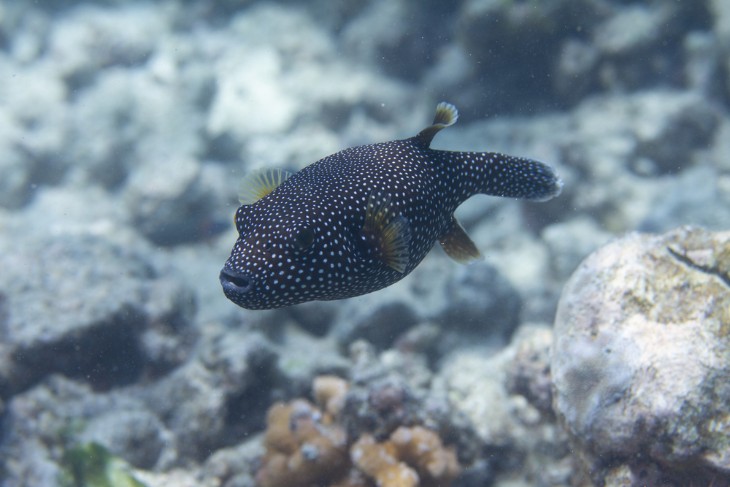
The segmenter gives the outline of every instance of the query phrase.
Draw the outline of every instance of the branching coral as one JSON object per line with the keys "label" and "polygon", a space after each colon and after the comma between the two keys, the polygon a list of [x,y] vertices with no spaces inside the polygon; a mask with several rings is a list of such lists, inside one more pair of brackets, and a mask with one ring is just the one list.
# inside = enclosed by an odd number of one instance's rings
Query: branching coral
{"label": "branching coral", "polygon": [[391,435],[390,440],[395,446],[398,452],[398,457],[403,461],[415,467],[423,480],[423,487],[434,484],[441,485],[448,485],[460,474],[460,466],[453,448],[444,447],[439,436],[433,431],[420,426],[410,428],[400,427]]}
{"label": "branching coral", "polygon": [[324,408],[325,412],[334,418],[338,416],[344,407],[345,399],[349,387],[346,381],[336,376],[326,375],[315,377],[313,384],[313,391],[317,404]]}
{"label": "branching coral", "polygon": [[419,477],[416,471],[398,459],[396,447],[392,442],[377,443],[371,435],[363,435],[351,448],[351,457],[356,467],[375,480],[379,487],[414,487],[419,485]]}
{"label": "branching coral", "polygon": [[328,485],[332,487],[422,487],[447,487],[458,475],[460,468],[453,448],[444,447],[437,433],[423,427],[397,427],[385,441],[377,442],[371,434],[363,434],[358,438],[347,438],[343,424],[344,406],[349,384],[343,380],[332,376],[322,376],[315,379],[313,389],[317,406],[303,399],[297,399],[288,403],[276,403],[269,409],[265,442],[266,451],[256,480],[263,487],[307,487],[311,485]]}
{"label": "branching coral", "polygon": [[461,470],[453,448],[444,448],[437,433],[419,426],[411,427],[400,427],[393,432],[388,440],[377,444],[371,435],[364,435],[351,447],[350,454],[355,465],[369,476],[375,479],[379,487],[422,487],[450,485]]}
{"label": "branching coral", "polygon": [[265,442],[266,452],[263,465],[257,475],[257,481],[262,487],[305,486],[316,483],[322,479],[336,478],[344,474],[349,466],[346,441],[344,430],[338,425],[329,423],[319,410],[309,402],[302,400],[295,400],[288,404],[277,403],[272,406],[268,414]]}

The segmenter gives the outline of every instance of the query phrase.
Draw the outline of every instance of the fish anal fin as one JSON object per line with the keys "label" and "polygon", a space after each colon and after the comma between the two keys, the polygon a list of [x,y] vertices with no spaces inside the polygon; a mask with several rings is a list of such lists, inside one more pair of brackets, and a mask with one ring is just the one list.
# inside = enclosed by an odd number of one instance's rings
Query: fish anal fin
{"label": "fish anal fin", "polygon": [[436,111],[432,125],[422,130],[416,137],[419,142],[427,147],[429,146],[434,136],[441,130],[454,124],[458,119],[458,111],[454,105],[446,102],[441,102],[436,106]]}
{"label": "fish anal fin", "polygon": [[250,205],[263,198],[272,192],[287,179],[294,174],[289,171],[276,168],[266,168],[253,171],[246,175],[242,181],[239,190],[239,202],[243,205]]}
{"label": "fish anal fin", "polygon": [[402,215],[396,215],[392,210],[390,196],[384,193],[372,192],[368,199],[365,219],[361,233],[362,238],[372,253],[386,265],[401,273],[405,272],[409,262],[410,255],[409,251],[410,241],[410,225],[407,218]]}
{"label": "fish anal fin", "polygon": [[447,255],[459,263],[466,264],[483,259],[482,255],[474,243],[463,228],[455,218],[453,218],[451,226],[447,232],[439,238],[439,242]]}

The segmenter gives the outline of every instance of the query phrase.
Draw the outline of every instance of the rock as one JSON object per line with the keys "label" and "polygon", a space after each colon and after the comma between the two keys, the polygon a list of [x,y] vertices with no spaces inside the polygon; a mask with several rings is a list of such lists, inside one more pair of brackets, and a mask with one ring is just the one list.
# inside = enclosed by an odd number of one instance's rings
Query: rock
{"label": "rock", "polygon": [[565,165],[572,168],[574,179],[566,185],[571,193],[566,193],[574,207],[586,212],[605,230],[615,233],[636,229],[655,210],[658,199],[666,198],[668,179],[656,177],[674,175],[704,164],[706,157],[703,152],[717,136],[720,116],[713,104],[695,92],[658,89],[629,95],[594,97],[582,103],[569,116],[573,130],[567,130],[558,136]]}
{"label": "rock", "polygon": [[721,40],[725,41],[730,39],[730,5],[722,0],[709,0],[708,4],[708,8],[710,11],[713,18],[714,26],[714,30]]}
{"label": "rock", "polygon": [[[438,50],[449,40],[448,19],[453,18],[458,2],[425,1],[416,4],[401,0],[370,1],[363,12],[346,25],[341,35],[346,52],[356,60],[378,66],[386,73],[411,81],[418,81],[429,64],[423,61],[437,57]],[[431,32],[436,35],[420,35],[424,32]]]}
{"label": "rock", "polygon": [[32,63],[42,57],[47,46],[48,34],[51,30],[54,20],[54,16],[44,9],[30,8],[26,5],[4,5],[0,12],[0,38],[3,42],[5,51],[16,61],[25,65]]}
{"label": "rock", "polygon": [[645,51],[661,40],[663,33],[662,28],[666,28],[670,10],[665,8],[660,8],[656,5],[633,5],[618,10],[604,22],[595,28],[594,39],[596,44],[600,50],[616,56],[623,55],[627,56],[640,51]]}
{"label": "rock", "polygon": [[[539,478],[546,485],[569,485],[574,471],[567,437],[555,421],[549,408],[549,376],[548,348],[552,336],[549,328],[542,326],[526,326],[520,328],[508,346],[490,355],[481,350],[457,350],[443,360],[443,364],[433,381],[433,388],[447,397],[451,417],[465,418],[466,426],[477,435],[482,459],[487,465],[486,470],[492,472],[492,482],[488,485],[534,485],[534,479]],[[467,485],[486,485],[482,482]]]}
{"label": "rock", "polygon": [[284,59],[273,47],[245,53],[236,59],[230,59],[220,65],[218,87],[207,124],[207,131],[213,138],[228,135],[234,138],[247,138],[252,135],[257,135],[287,131],[296,118],[298,105],[296,98],[282,84],[282,72],[284,68]]}
{"label": "rock", "polygon": [[[456,40],[469,61],[458,77],[444,85],[455,94],[457,104],[490,112],[515,112],[539,109],[552,109],[557,105],[574,105],[592,94],[603,91],[635,91],[656,85],[684,86],[688,82],[697,86],[692,79],[682,79],[681,73],[688,59],[697,56],[691,51],[683,52],[682,46],[693,33],[710,31],[713,17],[707,2],[682,3],[650,2],[615,2],[600,0],[581,2],[555,1],[540,7],[524,2],[505,2],[497,0],[466,0],[457,16]],[[488,94],[481,88],[485,80],[489,84]],[[723,9],[715,6],[718,15]]]}
{"label": "rock", "polygon": [[434,319],[443,325],[445,331],[453,334],[452,339],[463,344],[473,343],[488,335],[499,342],[508,340],[518,323],[521,304],[521,298],[509,281],[501,275],[495,267],[483,262],[479,262],[458,267],[453,278],[445,284],[446,308]]}
{"label": "rock", "polygon": [[[210,153],[222,153],[228,159],[243,160],[249,169],[276,166],[297,169],[342,148],[386,139],[385,133],[391,138],[395,127],[388,124],[394,120],[402,120],[411,115],[410,106],[413,93],[408,87],[350,62],[347,56],[343,56],[333,38],[322,31],[318,21],[305,10],[275,4],[259,3],[235,16],[225,34],[208,41],[205,66],[214,75],[215,87],[207,115],[205,131]],[[211,52],[216,61],[210,67]]]}
{"label": "rock", "polygon": [[554,223],[543,230],[542,236],[550,251],[550,265],[558,281],[564,282],[573,272],[584,258],[601,245],[608,241],[612,236],[588,217],[580,217],[567,221]]}
{"label": "rock", "polygon": [[565,286],[556,317],[552,364],[555,411],[574,441],[595,483],[603,485],[606,479],[621,478],[629,469],[633,483],[644,483],[647,472],[664,485],[686,485],[690,482],[725,484],[730,481],[727,473],[730,462],[727,408],[730,390],[730,232],[711,233],[699,228],[683,227],[662,235],[631,234],[603,247],[586,259]]}
{"label": "rock", "polygon": [[165,425],[178,438],[179,444],[178,454],[182,459],[200,461],[210,452],[224,445],[225,441],[223,437],[228,425],[230,396],[217,379],[220,378],[209,371],[197,360],[175,370],[161,380],[140,391],[139,396],[157,416],[164,418]]}
{"label": "rock", "polygon": [[59,16],[49,37],[48,55],[57,69],[67,81],[73,90],[87,85],[98,74],[106,72],[102,69],[114,66],[130,66],[142,64],[154,50],[162,33],[166,31],[166,20],[164,10],[142,4],[122,9],[113,9],[92,5],[82,6],[63,16]]}
{"label": "rock", "polygon": [[730,178],[727,174],[730,170],[730,160],[727,156],[730,150],[730,119],[724,117],[717,131],[715,143],[709,150],[710,164],[718,169],[722,174],[717,177],[718,181],[718,187],[723,188],[727,188],[728,182]]}
{"label": "rock", "polygon": [[[621,157],[633,172],[643,176],[651,176],[679,172],[692,165],[694,152],[705,147],[711,142],[719,123],[719,115],[713,105],[696,93],[665,90],[655,90],[620,98],[609,96],[589,100],[576,110],[574,117],[580,133],[576,141],[588,151],[581,160],[581,164],[588,162],[594,168],[585,168],[590,171],[605,170],[597,167],[592,157],[604,158]],[[568,147],[567,159],[572,159],[572,150]],[[620,169],[621,163],[615,168]]]}
{"label": "rock", "polygon": [[635,90],[672,79],[673,74],[682,64],[683,60],[680,55],[682,42],[687,33],[708,28],[709,18],[705,2],[681,3],[647,2],[648,3],[625,4],[617,8],[612,8],[611,14],[596,26],[592,31],[593,42],[599,53],[600,60],[596,67],[602,88]]}
{"label": "rock", "polygon": [[359,339],[365,339],[381,351],[393,346],[399,338],[410,329],[420,323],[431,322],[439,325],[438,340],[433,350],[438,355],[446,353],[454,347],[475,345],[480,346],[502,342],[510,336],[518,322],[521,305],[520,295],[508,280],[493,266],[482,261],[463,266],[445,257],[433,256],[415,269],[412,275],[385,290],[356,298],[341,304],[342,309],[332,328],[332,334],[342,346],[346,346]]}
{"label": "rock", "polygon": [[68,142],[68,108],[66,104],[67,90],[57,73],[47,65],[36,63],[24,67],[0,55],[0,78],[4,79],[3,92],[0,96],[0,146],[3,156],[0,166],[3,176],[0,182],[0,207],[19,208],[29,202],[38,186],[44,184],[56,184],[62,179],[68,169],[70,161],[65,157],[65,148]]}
{"label": "rock", "polygon": [[17,246],[20,235],[28,242],[62,239],[72,236],[76,238],[89,237],[103,240],[119,247],[136,249],[141,253],[146,253],[144,242],[130,225],[130,219],[126,207],[115,200],[108,198],[108,193],[97,185],[89,186],[82,184],[70,184],[58,186],[46,186],[38,187],[28,205],[17,211],[0,212],[0,221],[4,231],[0,240],[0,245],[10,245],[14,239]]}
{"label": "rock", "polygon": [[[62,465],[62,453],[69,447],[97,444],[140,469],[166,471],[194,460],[200,463],[216,449],[238,443],[249,434],[262,428],[266,408],[271,402],[272,389],[276,386],[274,365],[277,357],[270,344],[259,334],[246,329],[237,333],[215,325],[207,325],[195,354],[184,364],[163,377],[104,392],[94,392],[89,385],[72,381],[59,375],[52,375],[27,391],[15,394],[8,402],[3,424],[4,434],[0,442],[0,468],[14,482],[19,479],[46,479],[56,477]],[[37,485],[56,485],[53,481],[39,481]],[[14,486],[28,485],[10,482]]]}
{"label": "rock", "polygon": [[205,326],[194,357],[155,383],[138,386],[132,395],[140,398],[149,408],[159,416],[178,441],[178,456],[188,460],[201,460],[215,449],[232,444],[249,434],[260,429],[264,419],[266,405],[271,401],[271,393],[276,384],[274,380],[274,368],[277,355],[261,334],[244,329],[232,330],[212,323]]}
{"label": "rock", "polygon": [[545,417],[553,417],[550,363],[551,351],[553,336],[551,329],[544,326],[525,325],[518,330],[514,345],[514,357],[511,365],[506,371],[506,388],[510,394],[521,395]]}
{"label": "rock", "polygon": [[[174,178],[177,171],[187,174],[185,163],[202,147],[199,133],[201,122],[192,98],[194,90],[188,81],[159,79],[153,66],[127,70],[111,69],[95,75],[94,81],[78,93],[73,102],[71,136],[66,152],[80,178],[88,180],[109,189],[117,189],[123,186],[132,175],[149,171],[148,166],[166,168],[170,177]],[[180,76],[180,72],[174,72],[173,77]]]}
{"label": "rock", "polygon": [[348,316],[343,316],[335,326],[333,332],[339,342],[344,345],[363,338],[381,350],[390,347],[399,336],[417,323],[419,318],[417,313],[409,303],[399,299],[385,299],[373,300],[365,298],[363,302],[370,306],[351,306],[353,313]]}
{"label": "rock", "polygon": [[634,132],[637,144],[631,168],[641,173],[639,164],[646,160],[650,161],[652,169],[648,175],[662,174],[678,172],[692,164],[693,152],[710,144],[718,125],[719,115],[711,103],[697,94],[689,92],[676,94],[657,92],[637,98],[636,112],[631,117],[631,126]]}
{"label": "rock", "polygon": [[0,395],[6,396],[24,389],[51,373],[60,373],[83,378],[98,388],[104,389],[136,380],[156,359],[150,360],[140,342],[140,336],[145,330],[155,328],[172,339],[189,325],[194,311],[194,302],[188,290],[182,284],[161,280],[161,267],[152,263],[140,247],[116,245],[99,236],[64,234],[41,236],[21,241],[1,241],[0,266],[3,270],[0,280],[0,355],[8,362],[0,372]]}
{"label": "rock", "polygon": [[[216,81],[216,87],[207,117],[206,128],[207,135],[212,138],[227,136],[238,143],[268,135],[284,133],[291,135],[292,126],[303,110],[311,95],[307,97],[300,96],[303,90],[317,90],[317,80],[303,85],[299,80],[301,76],[310,75],[307,67],[312,60],[321,60],[327,57],[333,47],[330,39],[317,29],[310,17],[302,10],[274,4],[260,4],[240,12],[231,20],[229,31],[215,43],[211,43],[212,47],[220,52],[211,68]],[[301,35],[307,36],[307,42],[301,42]]]}
{"label": "rock", "polygon": [[327,335],[334,323],[339,308],[335,303],[320,301],[304,303],[297,306],[286,308],[286,313],[291,316],[294,321],[305,330],[310,333],[317,336],[323,336]]}
{"label": "rock", "polygon": [[298,327],[287,326],[275,340],[276,349],[279,355],[275,370],[272,375],[276,377],[279,392],[288,395],[301,394],[308,389],[315,376],[323,374],[347,375],[349,363],[341,354],[336,340],[330,336],[320,338],[304,332]]}
{"label": "rock", "polygon": [[114,454],[123,458],[136,467],[144,469],[164,468],[169,467],[172,461],[176,459],[176,451],[170,450],[175,444],[175,439],[171,432],[167,430],[160,419],[148,410],[138,406],[136,409],[116,409],[100,412],[86,423],[83,430],[78,436],[77,441],[84,443],[94,442],[105,446]]}
{"label": "rock", "polygon": [[96,394],[87,386],[59,376],[51,376],[42,383],[10,400],[3,421],[4,434],[0,447],[0,468],[3,472],[3,485],[17,487],[28,485],[58,485],[63,453],[67,450],[90,440],[97,441],[112,453],[140,466],[151,468],[158,467],[169,467],[169,463],[176,458],[176,443],[162,423],[138,400],[123,393],[110,393]]}
{"label": "rock", "polygon": [[176,157],[171,170],[170,161],[151,160],[144,164],[133,173],[126,188],[126,202],[137,229],[153,243],[167,246],[185,243],[206,238],[206,223],[212,220],[212,210],[215,206],[215,189],[205,185],[205,180],[201,175],[201,167],[199,162],[186,156],[172,156]]}
{"label": "rock", "polygon": [[723,54],[722,49],[723,43],[718,41],[717,36],[707,32],[693,32],[684,37],[683,52],[686,59],[685,68],[685,76],[689,89],[702,93],[704,97],[711,99],[718,99],[722,97],[724,91]]}
{"label": "rock", "polygon": [[26,157],[15,146],[15,142],[22,137],[22,130],[6,111],[2,110],[0,114],[0,150],[5,156],[0,159],[0,172],[4,177],[0,179],[0,206],[7,208],[17,208],[22,206],[30,200],[32,193],[33,168]]}
{"label": "rock", "polygon": [[597,78],[596,68],[599,58],[599,52],[593,44],[584,40],[572,39],[567,39],[561,47],[557,64],[554,85],[557,95],[566,102],[574,104],[591,92],[596,90]]}
{"label": "rock", "polygon": [[[550,76],[556,71],[553,61],[559,58],[563,41],[574,37],[576,31],[590,31],[600,18],[606,15],[606,6],[600,1],[594,1],[577,3],[563,0],[552,2],[540,8],[525,2],[505,2],[498,0],[466,0],[458,16],[457,39],[471,60],[470,64],[474,75],[480,78],[479,86],[487,78],[489,86],[488,94],[481,89],[459,104],[489,112],[502,111],[513,112],[525,109],[534,110],[535,106],[553,98]],[[469,92],[462,87],[460,97]]]}
{"label": "rock", "polygon": [[529,234],[523,231],[519,231],[508,237],[501,243],[504,247],[493,252],[489,251],[486,258],[508,281],[520,297],[519,323],[532,322],[549,323],[555,315],[555,307],[562,283],[553,276],[552,261],[555,257],[548,249],[544,239]]}
{"label": "rock", "polygon": [[264,452],[261,436],[255,436],[234,447],[220,449],[207,459],[201,469],[201,475],[203,482],[208,481],[213,485],[224,487],[253,487],[257,485],[254,476]]}
{"label": "rock", "polygon": [[219,478],[201,480],[198,471],[192,469],[188,470],[176,469],[165,471],[146,471],[138,470],[134,471],[134,477],[143,483],[144,487],[166,487],[170,486],[183,487],[222,487],[223,484],[226,487],[256,487],[251,483],[241,483],[221,484]]}
{"label": "rock", "polygon": [[[711,164],[702,164],[685,170],[675,178],[665,183],[665,190],[656,195],[651,209],[639,225],[638,231],[657,233],[668,231],[678,225],[688,224],[700,226],[712,230],[730,229],[730,178],[723,175],[723,171]],[[695,191],[699,187],[703,187],[703,191]],[[707,181],[714,181],[710,185]],[[713,208],[712,212],[707,210]]]}

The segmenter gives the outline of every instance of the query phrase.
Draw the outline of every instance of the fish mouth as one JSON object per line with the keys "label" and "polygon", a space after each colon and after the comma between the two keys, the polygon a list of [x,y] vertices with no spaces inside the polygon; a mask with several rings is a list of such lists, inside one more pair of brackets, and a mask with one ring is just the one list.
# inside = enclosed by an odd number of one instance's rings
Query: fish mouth
{"label": "fish mouth", "polygon": [[254,281],[252,277],[245,273],[239,272],[227,267],[224,267],[219,274],[219,279],[226,296],[235,301],[235,297],[239,297],[248,293],[253,289]]}

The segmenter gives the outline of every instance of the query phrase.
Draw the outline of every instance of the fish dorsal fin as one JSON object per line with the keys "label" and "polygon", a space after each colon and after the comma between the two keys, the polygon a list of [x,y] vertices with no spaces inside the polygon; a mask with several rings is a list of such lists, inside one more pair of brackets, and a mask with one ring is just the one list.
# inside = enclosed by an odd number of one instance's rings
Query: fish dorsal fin
{"label": "fish dorsal fin", "polygon": [[286,170],[274,168],[275,169],[265,168],[250,172],[242,180],[239,191],[239,202],[243,205],[250,205],[261,199],[273,191],[294,173]]}
{"label": "fish dorsal fin", "polygon": [[441,130],[454,124],[458,119],[458,111],[454,105],[446,102],[441,102],[436,106],[436,111],[432,125],[422,130],[416,137],[421,143],[427,147],[429,146],[434,136]]}
{"label": "fish dorsal fin", "polygon": [[364,224],[361,232],[363,239],[375,256],[388,266],[400,273],[404,273],[409,262],[410,224],[405,216],[395,214],[392,209],[390,195],[378,192],[372,192],[368,199]]}
{"label": "fish dorsal fin", "polygon": [[450,228],[439,238],[439,242],[447,255],[457,262],[464,264],[483,259],[482,255],[466,232],[453,215]]}

